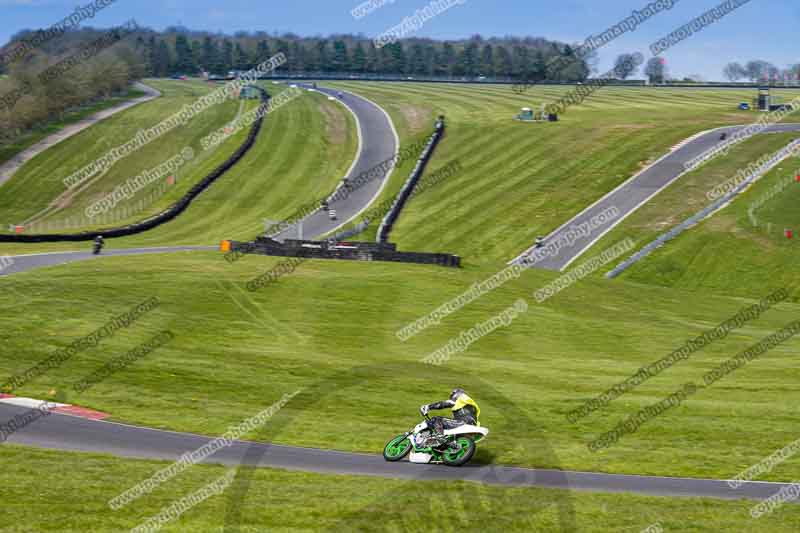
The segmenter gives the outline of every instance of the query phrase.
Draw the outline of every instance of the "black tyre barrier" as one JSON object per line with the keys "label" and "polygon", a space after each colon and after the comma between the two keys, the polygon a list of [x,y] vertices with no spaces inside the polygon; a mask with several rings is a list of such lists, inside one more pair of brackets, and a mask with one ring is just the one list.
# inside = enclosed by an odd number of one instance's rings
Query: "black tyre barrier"
{"label": "black tyre barrier", "polygon": [[265,89],[255,86],[247,86],[257,89],[261,94],[261,101],[259,117],[253,124],[244,143],[225,161],[202,180],[191,188],[180,200],[164,211],[152,217],[141,222],[119,228],[72,234],[34,234],[28,235],[10,234],[0,234],[0,242],[76,242],[93,240],[98,234],[102,234],[105,238],[114,238],[127,236],[145,232],[168,222],[175,218],[188,208],[192,201],[215,181],[233,167],[253,146],[261,128],[270,97]]}
{"label": "black tyre barrier", "polygon": [[389,235],[405,204],[412,194],[415,187],[426,167],[445,130],[444,116],[440,116],[436,124],[435,130],[427,144],[416,165],[395,199],[389,211],[385,216],[380,225],[377,237],[377,241],[381,243],[388,243]]}
{"label": "black tyre barrier", "polygon": [[294,240],[290,239],[280,242],[268,237],[260,237],[253,242],[246,242],[228,241],[231,252],[311,259],[332,259],[366,261],[382,261],[437,265],[451,267],[460,267],[460,256],[442,253],[416,252],[401,252],[396,250],[396,244],[390,243],[322,241]]}

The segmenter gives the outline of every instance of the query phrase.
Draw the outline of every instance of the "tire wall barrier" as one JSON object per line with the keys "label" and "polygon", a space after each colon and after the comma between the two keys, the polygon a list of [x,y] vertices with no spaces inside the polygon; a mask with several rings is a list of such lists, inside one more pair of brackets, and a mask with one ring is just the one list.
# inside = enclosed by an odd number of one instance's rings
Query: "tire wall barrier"
{"label": "tire wall barrier", "polygon": [[445,125],[444,118],[442,115],[437,122],[435,130],[428,142],[416,165],[395,199],[395,200],[388,212],[383,219],[378,230],[377,241],[383,243],[388,242],[389,235],[403,208],[423,173],[435,149],[443,135],[445,130]]}
{"label": "tire wall barrier", "polygon": [[[251,254],[312,259],[330,259],[368,261],[381,261],[426,264],[430,264],[451,267],[460,267],[460,257],[455,255],[443,253],[413,252],[399,252],[394,243],[380,243],[358,242],[347,243],[349,248],[339,248],[324,241],[301,241],[288,239],[282,243],[269,238],[262,237],[253,242],[244,242],[230,241],[230,250]],[[304,244],[314,246],[308,248]]]}
{"label": "tire wall barrier", "polygon": [[100,233],[106,238],[117,238],[141,233],[149,230],[171,221],[188,208],[192,201],[215,181],[241,160],[254,144],[262,125],[266,110],[270,97],[266,90],[255,86],[250,86],[261,92],[261,116],[253,124],[244,143],[227,159],[202,180],[191,188],[180,200],[164,211],[146,220],[124,227],[71,234],[42,234],[36,235],[0,234],[0,242],[68,242],[91,241]]}

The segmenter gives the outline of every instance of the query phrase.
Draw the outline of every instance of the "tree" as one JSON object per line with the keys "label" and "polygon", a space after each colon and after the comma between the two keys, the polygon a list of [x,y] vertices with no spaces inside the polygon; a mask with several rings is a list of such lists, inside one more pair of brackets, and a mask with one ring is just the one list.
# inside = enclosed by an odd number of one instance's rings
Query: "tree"
{"label": "tree", "polygon": [[291,49],[291,59],[289,65],[290,71],[297,72],[305,72],[307,67],[308,59],[307,51],[300,41],[293,41]]}
{"label": "tree", "polygon": [[157,60],[158,47],[155,36],[151,36],[148,40],[146,48],[146,59],[147,71],[149,76],[153,77],[157,76],[156,70]]}
{"label": "tree", "polygon": [[576,58],[567,64],[562,70],[560,74],[560,79],[571,82],[582,81],[586,80],[588,78],[590,71],[586,62]]}
{"label": "tree", "polygon": [[154,75],[158,77],[164,77],[168,76],[170,69],[170,55],[169,50],[165,41],[160,40],[155,55],[155,61],[153,67]]}
{"label": "tree", "polygon": [[478,72],[478,67],[479,63],[478,56],[479,50],[477,42],[473,40],[463,49],[460,58],[459,63],[463,74],[469,77],[475,77]]}
{"label": "tree", "polygon": [[771,63],[766,63],[766,76],[768,80],[772,80],[776,81],[780,80],[780,73],[781,73],[780,69]]}
{"label": "tree", "polygon": [[[287,60],[287,63],[291,60],[291,56],[289,47],[289,43],[286,40],[280,39],[276,41],[276,48],[278,53],[283,53]],[[276,70],[283,69],[289,69],[289,64],[285,64],[277,68]]]}
{"label": "tree", "polygon": [[347,47],[344,41],[340,40],[336,40],[333,44],[333,49],[332,70],[335,72],[349,72],[351,68]]}
{"label": "tree", "polygon": [[436,47],[432,46],[425,46],[423,50],[424,50],[424,73],[427,75],[433,75],[435,66],[437,62],[437,52]]}
{"label": "tree", "polygon": [[367,57],[361,42],[358,42],[355,47],[353,53],[352,62],[351,66],[353,71],[359,73],[364,73],[367,69]]}
{"label": "tree", "polygon": [[637,72],[638,68],[635,56],[629,53],[622,53],[616,59],[614,69],[615,74],[619,79],[626,80]]}
{"label": "tree", "polygon": [[520,46],[515,46],[513,50],[513,68],[512,72],[514,77],[520,79],[540,79],[531,77],[531,62],[529,57],[527,48]]}
{"label": "tree", "polygon": [[415,75],[425,75],[427,68],[425,55],[423,47],[421,43],[415,43],[411,48],[409,60],[410,67],[409,72]]}
{"label": "tree", "polygon": [[236,70],[245,71],[249,70],[253,66],[250,63],[247,55],[239,42],[237,42],[234,49],[233,60],[233,65]]}
{"label": "tree", "polygon": [[198,69],[194,63],[194,59],[191,47],[186,36],[180,34],[176,36],[175,47],[176,60],[175,63],[175,68],[178,73],[184,73],[188,74],[194,72]]}
{"label": "tree", "polygon": [[731,62],[726,65],[723,70],[724,75],[730,82],[735,82],[748,76],[748,72],[740,63],[736,62]]}
{"label": "tree", "polygon": [[447,76],[451,76],[454,74],[454,70],[456,59],[456,54],[454,46],[449,42],[444,42],[442,46],[442,53],[440,66],[443,74]]}
{"label": "tree", "polygon": [[511,60],[511,56],[505,47],[500,46],[496,48],[494,72],[496,76],[510,77],[512,73]]}
{"label": "tree", "polygon": [[255,63],[259,64],[267,60],[271,57],[269,44],[267,40],[262,40],[257,43],[256,56]]}
{"label": "tree", "polygon": [[202,43],[198,40],[193,40],[191,44],[192,53],[192,57],[195,69],[199,69],[202,64],[202,60],[203,52]]}
{"label": "tree", "polygon": [[645,67],[644,74],[648,77],[650,84],[661,83],[663,84],[668,75],[666,64],[664,59],[659,57],[652,57],[647,63]]}
{"label": "tree", "polygon": [[495,70],[494,49],[492,45],[488,43],[484,45],[481,55],[480,68],[480,74],[491,77],[495,75]]}
{"label": "tree", "polygon": [[744,66],[747,73],[747,77],[753,82],[763,80],[768,76],[770,63],[762,60],[751,60]]}
{"label": "tree", "polygon": [[233,45],[231,41],[226,39],[223,41],[222,56],[222,62],[221,66],[224,73],[227,73],[232,70],[234,65],[233,52]]}
{"label": "tree", "polygon": [[379,49],[379,56],[378,65],[376,71],[381,74],[395,72],[396,68],[394,67],[392,54],[390,45],[386,45]]}
{"label": "tree", "polygon": [[207,36],[204,39],[202,47],[202,55],[201,64],[209,73],[214,74],[221,75],[226,73],[221,54],[217,44],[211,37]]}
{"label": "tree", "polygon": [[384,48],[389,48],[391,59],[391,69],[388,71],[400,74],[406,73],[408,68],[407,59],[402,43],[398,41],[390,45],[385,46]]}
{"label": "tree", "polygon": [[319,71],[326,72],[330,71],[330,64],[329,57],[327,49],[327,40],[320,40],[317,44],[317,62],[319,66]]}
{"label": "tree", "polygon": [[792,81],[796,81],[800,80],[800,64],[793,64],[788,67],[785,72],[785,76],[787,80]]}

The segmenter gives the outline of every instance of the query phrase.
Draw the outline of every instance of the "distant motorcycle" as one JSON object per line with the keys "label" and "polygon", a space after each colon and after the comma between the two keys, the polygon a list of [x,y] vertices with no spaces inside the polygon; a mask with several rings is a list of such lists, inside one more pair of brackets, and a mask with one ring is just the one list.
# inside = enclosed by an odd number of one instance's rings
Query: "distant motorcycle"
{"label": "distant motorcycle", "polygon": [[99,255],[104,245],[104,240],[100,237],[95,239],[93,246],[93,255]]}

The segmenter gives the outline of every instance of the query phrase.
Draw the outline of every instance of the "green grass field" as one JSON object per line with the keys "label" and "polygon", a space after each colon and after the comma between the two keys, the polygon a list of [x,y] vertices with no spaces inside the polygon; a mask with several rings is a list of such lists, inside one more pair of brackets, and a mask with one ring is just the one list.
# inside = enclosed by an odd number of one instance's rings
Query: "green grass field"
{"label": "green grass field", "polygon": [[[671,499],[629,495],[557,491],[534,488],[503,488],[463,482],[425,482],[390,480],[357,476],[327,475],[260,469],[254,472],[245,493],[243,481],[233,482],[224,493],[208,499],[166,524],[162,531],[220,531],[230,508],[230,498],[243,495],[238,531],[249,533],[264,531],[485,531],[489,528],[507,531],[562,531],[638,533],[648,526],[659,524],[667,531],[740,531],[754,502],[679,498]],[[130,530],[171,505],[175,500],[191,494],[224,475],[230,469],[214,466],[195,466],[143,498],[117,511],[111,511],[106,502],[168,464],[164,462],[121,460],[100,455],[52,452],[4,445],[0,450],[0,461],[7,487],[4,493],[9,502],[0,508],[0,531],[14,533],[41,532],[106,532]],[[755,530],[779,533],[795,531],[800,509],[798,505],[788,505],[754,523]]]}
{"label": "green grass field", "polygon": [[[711,127],[752,122],[756,115],[735,111],[735,102],[750,98],[747,91],[604,89],[583,105],[570,109],[557,124],[520,124],[510,119],[523,106],[554,99],[563,89],[537,87],[524,96],[513,95],[508,87],[341,83],[385,107],[397,125],[403,146],[429,135],[436,114],[448,116],[448,132],[429,168],[431,172],[457,159],[465,171],[410,201],[392,237],[402,249],[456,252],[466,259],[462,270],[396,264],[312,261],[254,294],[244,284],[277,264],[278,258],[250,257],[230,265],[217,252],[105,258],[0,278],[0,306],[6,319],[0,337],[9,355],[0,359],[0,377],[20,372],[149,297],[158,296],[163,304],[131,327],[24,386],[17,394],[39,398],[56,397],[111,413],[117,421],[216,435],[294,391],[303,390],[257,440],[374,453],[391,437],[418,422],[418,405],[443,398],[454,386],[464,386],[481,405],[483,422],[492,432],[475,461],[589,471],[728,479],[798,438],[794,432],[798,339],[793,339],[650,422],[605,451],[590,453],[587,444],[638,410],[656,402],[798,317],[797,282],[788,270],[797,252],[781,237],[748,227],[747,205],[795,167],[785,163],[736,202],[613,282],[594,276],[537,305],[531,294],[557,277],[556,273],[532,269],[403,344],[394,332],[503,268],[506,261],[688,136]],[[269,116],[255,149],[176,221],[146,234],[111,242],[113,246],[214,243],[222,238],[248,238],[259,231],[262,218],[286,218],[301,204],[333,188],[351,163],[356,143],[352,117],[339,105],[309,93]],[[247,514],[253,528],[309,529],[347,519],[369,531],[373,525],[357,511],[367,507],[405,524],[448,507],[447,501],[429,505],[416,486],[391,481],[266,471],[258,472]],[[49,468],[68,473],[71,463],[89,464],[81,475],[96,481],[91,512],[75,516],[73,499],[54,508],[52,522],[29,506],[11,510],[46,531],[67,523],[75,530],[130,527],[176,497],[172,490],[152,499],[141,513],[109,518],[99,499],[154,468],[146,463],[9,448],[0,450],[0,461],[19,481],[20,492],[38,486],[33,472]],[[741,530],[749,503],[573,494],[580,531],[639,531],[659,520],[666,530],[706,531]],[[742,165],[789,142],[791,135],[754,138],[724,158],[682,178],[599,242],[586,258],[629,235],[642,244],[703,206],[705,192]],[[792,298],[573,425],[565,414],[781,286],[791,289]],[[556,516],[543,513],[540,524],[516,524],[514,510],[561,497],[552,491],[480,488],[457,485],[486,495],[489,516],[510,531],[554,527]],[[528,312],[437,368],[418,362],[462,331],[503,311],[519,297],[529,300]],[[71,384],[164,329],[172,330],[176,340],[82,394],[72,393]],[[759,218],[775,227],[792,224],[797,216],[793,189],[762,207]],[[221,497],[187,518],[186,528],[202,529],[219,525]],[[797,510],[792,506],[751,526],[764,531],[794,530]],[[763,479],[789,482],[800,477],[800,460],[791,457]],[[3,246],[0,253],[72,248],[76,245]],[[410,168],[396,169],[384,197],[396,192]],[[70,494],[82,479],[62,476],[52,484]],[[192,488],[223,473],[210,467],[197,473]],[[335,513],[310,494],[335,494]],[[68,154],[47,153],[37,165],[53,165]],[[153,123],[155,102],[135,109]],[[396,504],[375,503],[375,494],[392,494]],[[279,511],[258,502],[284,502]]]}

